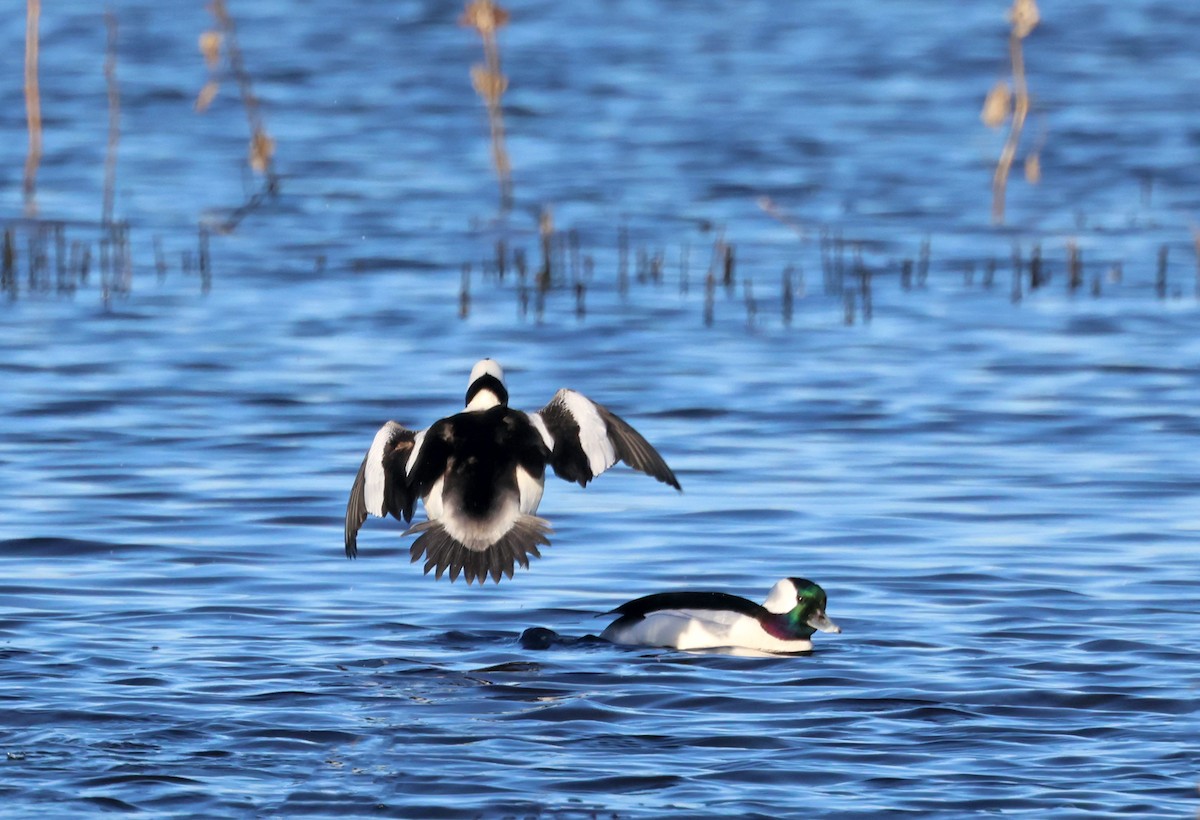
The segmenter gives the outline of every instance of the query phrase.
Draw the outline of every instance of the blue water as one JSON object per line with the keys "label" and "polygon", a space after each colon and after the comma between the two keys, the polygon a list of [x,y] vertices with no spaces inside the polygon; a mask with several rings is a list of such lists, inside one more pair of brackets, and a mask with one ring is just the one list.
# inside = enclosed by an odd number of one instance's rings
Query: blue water
{"label": "blue water", "polygon": [[[500,214],[482,107],[467,79],[481,46],[445,3],[233,3],[241,44],[277,148],[282,194],[212,242],[208,292],[195,272],[198,224],[212,225],[252,194],[243,114],[230,80],[207,115],[190,109],[206,74],[196,46],[205,10],[118,1],[122,111],[116,213],[130,222],[134,275],[127,295],[106,293],[98,273],[69,294],[20,279],[0,307],[0,753],[0,816],[79,816],[137,809],[153,816],[960,817],[964,815],[1194,817],[1197,811],[1200,477],[1200,319],[1190,227],[1200,210],[1199,7],[1170,1],[1052,7],[1026,47],[1044,181],[1010,185],[1008,229],[990,227],[990,169],[1003,138],[979,124],[980,101],[1006,65],[1004,3],[759,2],[714,7],[673,2],[517,3],[501,39],[516,206]],[[458,408],[472,361],[487,354],[505,364],[514,405],[534,410],[567,385],[611,406],[656,444],[683,482],[683,495],[620,467],[585,490],[551,479],[542,507],[558,535],[527,573],[481,589],[421,576],[394,521],[369,520],[354,563],[342,557],[342,510],[359,459],[386,418],[419,428]],[[687,587],[756,597],[790,574],[819,581],[843,635],[818,635],[811,655],[761,659],[616,647],[596,640],[607,610],[636,595]],[[102,26],[95,3],[78,0],[43,9],[42,78],[47,154],[39,176],[39,215],[72,221],[71,240],[95,242],[81,222],[99,218],[105,127]],[[20,75],[25,20],[12,11],[0,23],[0,215],[25,238],[20,187],[25,144]],[[579,247],[577,268],[565,238],[548,294],[531,293],[542,208]],[[1026,259],[1039,243],[1051,282],[1012,298],[1013,242]],[[735,282],[704,294],[718,239],[736,248]],[[495,240],[528,254],[529,278],[495,274]],[[901,269],[930,242],[924,287],[901,288]],[[853,272],[855,243],[873,276],[869,322]],[[1083,287],[1068,290],[1067,241],[1083,253]],[[543,650],[519,642],[531,626],[562,636]],[[849,297],[824,279],[841,256]],[[783,271],[790,266],[793,316],[784,318]],[[1155,283],[1160,247],[1169,251],[1162,297]],[[464,265],[470,265],[467,317],[459,318]]]}

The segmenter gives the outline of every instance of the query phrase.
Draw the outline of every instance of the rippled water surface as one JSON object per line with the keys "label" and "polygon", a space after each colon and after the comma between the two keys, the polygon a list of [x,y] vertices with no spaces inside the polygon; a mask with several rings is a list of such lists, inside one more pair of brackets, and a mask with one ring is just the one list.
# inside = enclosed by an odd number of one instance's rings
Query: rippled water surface
{"label": "rippled water surface", "polygon": [[[246,199],[245,121],[231,80],[204,117],[190,107],[207,74],[196,48],[205,10],[118,1],[122,119],[116,211],[131,223],[132,288],[107,299],[97,273],[70,295],[19,276],[0,309],[0,705],[0,814],[26,817],[142,810],[157,816],[873,816],[1194,817],[1196,813],[1200,607],[1200,343],[1190,222],[1200,212],[1199,5],[1170,2],[1048,4],[1026,51],[1035,104],[1027,147],[1041,147],[1042,184],[1011,183],[1008,229],[990,228],[990,169],[1003,138],[979,124],[979,102],[1007,64],[1003,2],[918,2],[514,4],[501,40],[516,206],[499,214],[483,109],[467,78],[482,49],[451,3],[233,3],[240,39],[277,150],[282,192],[227,235],[212,235],[209,292],[181,260],[197,250],[196,229]],[[357,562],[342,557],[342,509],[360,457],[386,418],[420,428],[459,407],[472,361],[486,354],[504,362],[514,405],[534,410],[567,385],[611,406],[655,443],[683,482],[682,495],[620,467],[585,490],[551,478],[541,510],[556,526],[555,544],[514,580],[475,588],[421,576],[395,521],[368,521]],[[597,640],[607,610],[632,597],[671,588],[716,589],[760,599],[780,576],[821,582],[843,635],[818,635],[808,656],[757,658],[616,647]],[[47,154],[38,180],[40,216],[78,221],[99,217],[105,130],[104,33],[94,2],[46,4],[41,54]],[[24,19],[0,19],[3,218],[18,220],[25,132],[20,77]],[[560,240],[549,293],[531,293],[541,208],[551,208]],[[1024,259],[1039,245],[1050,284],[1012,293],[1014,244]],[[718,240],[736,248],[732,286],[704,282]],[[1068,290],[1067,241],[1083,256],[1082,287]],[[872,278],[868,317],[855,265],[856,248]],[[519,639],[533,626],[560,636],[541,649]],[[530,260],[524,286],[511,269],[516,248]],[[496,240],[505,240],[507,277],[496,275]],[[900,287],[905,260],[914,260],[913,289]]]}

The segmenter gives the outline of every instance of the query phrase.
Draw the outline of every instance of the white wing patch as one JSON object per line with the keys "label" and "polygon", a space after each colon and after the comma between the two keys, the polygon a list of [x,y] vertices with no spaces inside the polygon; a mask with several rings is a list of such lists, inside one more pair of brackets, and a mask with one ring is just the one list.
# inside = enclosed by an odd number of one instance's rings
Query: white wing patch
{"label": "white wing patch", "polygon": [[537,430],[546,446],[549,450],[553,451],[555,440],[546,425],[540,413],[530,413],[527,417],[536,430]]}
{"label": "white wing patch", "polygon": [[406,476],[410,475],[415,464],[419,456],[425,437],[427,430],[421,430],[416,434],[412,450],[406,463],[404,472]]}
{"label": "white wing patch", "polygon": [[376,434],[367,456],[364,478],[364,501],[366,509],[370,514],[381,517],[386,515],[384,494],[385,482],[385,473],[382,460],[386,446],[398,430],[405,429],[400,425],[389,420]]}
{"label": "white wing patch", "polygon": [[606,425],[594,404],[584,396],[572,390],[564,389],[558,394],[563,405],[579,427],[579,441],[593,474],[598,476],[617,462],[617,456]]}

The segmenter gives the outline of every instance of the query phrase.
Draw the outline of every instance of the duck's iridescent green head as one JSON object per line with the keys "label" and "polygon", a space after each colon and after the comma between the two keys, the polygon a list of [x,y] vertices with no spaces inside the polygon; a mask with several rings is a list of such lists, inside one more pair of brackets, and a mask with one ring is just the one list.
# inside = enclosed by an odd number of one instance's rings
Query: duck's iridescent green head
{"label": "duck's iridescent green head", "polygon": [[793,639],[807,639],[816,631],[840,633],[841,629],[825,615],[827,597],[825,592],[818,584],[806,579],[793,577],[781,580],[772,589],[764,605],[767,610],[778,617],[783,623],[789,636]]}

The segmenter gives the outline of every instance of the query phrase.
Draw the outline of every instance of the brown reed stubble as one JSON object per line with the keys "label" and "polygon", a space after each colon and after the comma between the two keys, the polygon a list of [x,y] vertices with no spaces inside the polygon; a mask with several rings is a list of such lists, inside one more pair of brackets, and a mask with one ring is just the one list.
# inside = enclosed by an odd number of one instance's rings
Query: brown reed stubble
{"label": "brown reed stubble", "polygon": [[23,190],[26,213],[31,216],[36,214],[36,177],[42,154],[42,125],[38,76],[38,61],[40,0],[27,0],[26,43],[24,73],[24,85],[29,143],[28,152],[24,172]]}
{"label": "brown reed stubble", "polygon": [[[997,128],[1008,120],[1009,130],[993,176],[992,222],[996,224],[1004,224],[1007,181],[1030,109],[1030,100],[1026,77],[1022,42],[1038,24],[1040,17],[1035,0],[1014,0],[1008,15],[1011,26],[1009,37],[1009,49],[1012,85],[1003,80],[997,83],[986,97],[981,117],[986,126]],[[1036,152],[1026,158],[1026,177],[1032,184],[1040,180],[1040,160]]]}
{"label": "brown reed stubble", "polygon": [[485,102],[488,114],[493,161],[500,187],[501,210],[507,211],[512,205],[512,186],[511,165],[505,145],[505,129],[501,104],[501,98],[507,87],[508,81],[501,69],[497,31],[509,21],[509,13],[492,0],[472,0],[467,5],[459,21],[461,25],[475,29],[482,39],[485,53],[485,64],[475,64],[470,71],[473,88]]}

